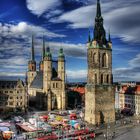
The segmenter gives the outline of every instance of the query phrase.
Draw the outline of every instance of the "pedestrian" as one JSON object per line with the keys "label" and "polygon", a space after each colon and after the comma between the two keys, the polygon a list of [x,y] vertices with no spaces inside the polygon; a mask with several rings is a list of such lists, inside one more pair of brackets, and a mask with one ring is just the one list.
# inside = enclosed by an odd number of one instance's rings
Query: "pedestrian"
{"label": "pedestrian", "polygon": [[104,139],[106,137],[105,133],[104,135]]}

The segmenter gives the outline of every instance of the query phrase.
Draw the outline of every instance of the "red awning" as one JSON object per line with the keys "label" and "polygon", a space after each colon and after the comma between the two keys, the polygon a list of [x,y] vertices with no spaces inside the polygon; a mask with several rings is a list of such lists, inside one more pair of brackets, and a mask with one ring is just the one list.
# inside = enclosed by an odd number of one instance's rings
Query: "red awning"
{"label": "red awning", "polygon": [[77,114],[74,113],[70,114],[70,117],[75,117],[76,115]]}
{"label": "red awning", "polygon": [[28,125],[20,124],[21,123],[17,124],[20,128],[27,132],[31,132],[39,130],[40,130],[42,129],[38,129],[32,125]]}
{"label": "red awning", "polygon": [[50,140],[48,139],[53,140],[58,139],[58,137],[56,135],[52,134],[53,135],[42,137],[43,138],[38,138],[38,140]]}
{"label": "red awning", "polygon": [[41,116],[45,119],[49,119],[48,118],[47,114],[46,116]]}

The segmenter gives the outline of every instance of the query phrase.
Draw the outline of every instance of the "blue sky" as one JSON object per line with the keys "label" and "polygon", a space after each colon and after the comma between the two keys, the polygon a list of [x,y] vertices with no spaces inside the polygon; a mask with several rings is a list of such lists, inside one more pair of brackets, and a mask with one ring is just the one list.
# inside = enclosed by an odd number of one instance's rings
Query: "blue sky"
{"label": "blue sky", "polygon": [[[68,81],[85,81],[87,74],[86,45],[89,29],[91,32],[91,37],[93,34],[94,20],[96,12],[96,0],[0,0],[0,32],[1,30],[0,39],[0,77],[11,77],[24,77],[27,70],[27,63],[30,58],[31,42],[31,38],[32,32],[35,36],[35,53],[37,64],[41,59],[42,37],[45,34],[46,46],[50,46],[52,52],[54,57],[58,57],[57,56],[59,48],[63,47],[66,57],[66,70]],[[113,44],[113,67],[114,81],[140,81],[140,17],[139,19],[140,11],[140,0],[101,0],[102,15],[104,19],[104,26],[106,30],[107,36],[110,29],[111,33],[111,36]]]}

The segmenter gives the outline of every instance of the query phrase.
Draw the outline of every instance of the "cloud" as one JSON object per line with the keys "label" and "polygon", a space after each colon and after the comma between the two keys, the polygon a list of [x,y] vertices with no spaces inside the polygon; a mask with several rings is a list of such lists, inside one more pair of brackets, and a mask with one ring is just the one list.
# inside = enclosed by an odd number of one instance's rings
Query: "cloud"
{"label": "cloud", "polygon": [[[18,69],[18,70],[22,69],[24,72],[27,66],[27,63],[29,59],[30,50],[31,42],[31,35],[34,34],[35,34],[36,37],[35,42],[35,46],[37,45],[36,40],[38,40],[38,38],[42,37],[42,33],[43,34],[48,38],[60,37],[64,37],[64,35],[60,35],[52,32],[42,27],[33,25],[25,22],[20,22],[16,24],[6,23],[0,23],[0,33],[1,31],[0,38],[0,65],[3,70],[4,72],[4,70],[9,68],[10,72],[12,70]],[[40,52],[39,56],[41,54]],[[41,45],[43,44],[38,44]]]}
{"label": "cloud", "polygon": [[34,14],[40,16],[45,13],[57,8],[58,7],[61,5],[61,0],[26,0],[27,8]]}
{"label": "cloud", "polygon": [[[35,42],[35,56],[38,64],[41,59],[42,43],[42,39],[40,38],[41,37],[43,32],[47,39],[49,37],[47,36],[54,37],[63,37],[63,35],[59,35],[49,31],[41,27],[37,26],[24,22],[19,22],[18,24],[0,23],[0,30],[2,34],[0,36],[0,64],[1,68],[0,73],[1,73],[0,77],[5,76],[7,77],[12,75],[13,73],[13,76],[18,76],[18,77],[27,71],[27,64],[30,58],[31,42],[31,36],[32,32],[37,33],[36,35]],[[77,56],[79,58],[85,58],[86,50],[85,45],[83,44],[71,44],[67,43],[51,42],[47,42],[45,46],[49,45],[54,55],[59,55],[55,53],[58,52],[61,47],[64,48],[65,54],[67,56],[73,57]]]}
{"label": "cloud", "polygon": [[93,9],[97,8],[96,7],[95,5],[90,5],[92,6],[87,6],[81,7],[75,10],[65,13],[58,17],[51,19],[50,22],[56,23],[69,22],[69,23],[68,27],[76,29],[74,28],[86,28],[92,25],[93,24],[93,20],[90,19],[93,19],[93,15],[90,13],[93,13]]}
{"label": "cloud", "polygon": [[6,73],[8,72],[0,72],[0,78],[3,77],[24,77],[25,75],[25,73],[11,72]]}
{"label": "cloud", "polygon": [[0,65],[3,64],[4,65],[8,65],[12,63],[13,64],[17,65],[21,65],[22,63],[22,65],[26,64],[27,60],[26,62],[26,59],[23,58],[18,56],[14,56],[8,59],[0,59]]}
{"label": "cloud", "polygon": [[[104,23],[106,30],[111,29],[111,33],[114,37],[118,37],[122,39],[123,41],[128,42],[140,43],[140,38],[139,40],[140,32],[140,26],[139,28],[140,22],[140,18],[138,18],[140,14],[140,10],[139,5],[140,7],[140,1],[138,0],[123,0],[125,1],[119,0],[115,1],[103,0],[101,5],[102,9],[102,14],[104,18]],[[68,24],[68,28],[76,29],[81,28],[88,28],[93,27],[93,24],[96,12],[96,6],[95,2],[90,3],[90,5],[83,6],[75,10],[69,11],[71,12],[63,13],[61,16],[50,19],[50,22],[56,23],[60,23],[67,22]]]}
{"label": "cloud", "polygon": [[140,66],[140,54],[139,54],[137,55],[136,56],[136,57],[129,61],[129,63],[131,67],[135,67]]}
{"label": "cloud", "polygon": [[115,81],[123,81],[121,80],[125,81],[125,80],[129,81],[127,80],[132,81],[140,81],[140,54],[137,55],[137,56],[129,61],[129,66],[127,67],[117,68],[113,70],[114,77]]}
{"label": "cloud", "polygon": [[66,71],[68,78],[67,76],[68,79],[66,80],[70,81],[68,80],[73,81],[81,81],[79,82],[84,81],[85,83],[87,76],[87,70],[75,70],[77,71],[72,70],[68,70]]}
{"label": "cloud", "polygon": [[63,13],[63,10],[57,9],[55,10],[53,10],[48,12],[43,16],[48,19],[59,15]]}
{"label": "cloud", "polygon": [[[28,22],[18,22],[20,23],[15,24],[17,23],[10,24],[12,23],[0,23],[0,33],[1,31],[0,38],[0,63],[1,71],[0,69],[1,74],[2,74],[1,76],[5,74],[5,76],[10,75],[7,73],[12,73],[10,72],[17,73],[25,73],[25,72],[27,69],[27,64],[30,57],[31,41],[31,35],[34,34],[35,34],[36,39],[35,40],[35,47],[36,45],[36,40],[38,40],[38,38],[42,37],[43,33],[47,38],[64,37],[64,35],[60,35],[52,32],[42,27],[27,23]],[[40,45],[42,45],[41,43]],[[15,75],[14,73],[13,75]]]}
{"label": "cloud", "polygon": [[48,37],[52,38],[57,37],[65,37],[65,35],[57,34],[46,29],[42,27],[27,23],[28,22],[20,22],[17,24],[4,24],[4,25],[2,24],[0,25],[0,29],[3,35],[7,36],[8,35],[15,35],[12,37],[19,37],[19,35],[24,36],[22,37],[28,36],[32,36],[30,35],[35,34],[37,36],[42,36],[42,34],[43,34]]}
{"label": "cloud", "polygon": [[86,56],[86,50],[87,52],[85,45],[83,44],[73,44],[67,43],[53,42],[48,42],[48,46],[49,45],[51,49],[54,54],[61,48],[65,49],[64,50],[65,55],[70,57],[85,58]]}
{"label": "cloud", "polygon": [[[112,10],[112,12],[107,13],[105,16],[106,20],[105,18],[106,26],[107,28],[111,28],[111,31],[113,35],[121,37],[123,41],[128,42],[140,43],[139,34],[140,36],[140,29],[139,25],[140,23],[140,19],[137,17],[140,13],[140,8],[139,10],[140,3],[137,5],[131,5],[127,7],[119,8],[121,9]],[[131,10],[132,9],[134,10]]]}

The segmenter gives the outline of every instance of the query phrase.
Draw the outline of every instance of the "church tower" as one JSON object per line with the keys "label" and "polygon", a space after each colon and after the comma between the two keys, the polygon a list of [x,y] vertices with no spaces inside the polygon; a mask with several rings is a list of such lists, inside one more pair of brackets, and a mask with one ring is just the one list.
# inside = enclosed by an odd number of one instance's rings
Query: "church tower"
{"label": "church tower", "polygon": [[65,85],[65,58],[62,47],[59,51],[58,60],[58,79],[59,77],[62,81],[62,82],[61,86],[62,84],[61,90],[62,90],[61,94],[61,98],[62,102],[61,100],[62,106],[61,104],[61,109],[65,109],[66,107],[66,100]]}
{"label": "church tower", "polygon": [[27,76],[28,88],[30,86],[36,75],[37,74],[36,69],[36,63],[34,55],[34,37],[32,34],[32,41],[31,54],[31,60],[29,60],[28,65],[28,69]]}
{"label": "church tower", "polygon": [[114,88],[112,82],[113,82],[112,71],[112,44],[111,39],[109,33],[109,37],[108,42],[106,38],[106,33],[103,24],[103,19],[101,13],[101,9],[100,2],[101,1],[97,0],[97,8],[95,20],[94,31],[94,36],[92,40],[89,32],[89,35],[87,45],[87,50],[88,70],[87,81],[85,99],[85,120],[90,123],[95,124],[107,123],[108,119],[112,122],[116,121],[115,120],[115,111],[114,102],[115,98],[114,93]]}
{"label": "church tower", "polygon": [[45,40],[43,35],[43,40],[42,53],[42,60],[40,61],[39,68],[40,71],[43,71],[44,67],[44,63],[43,63],[45,55]]}
{"label": "church tower", "polygon": [[43,63],[44,67],[43,70],[44,68],[43,73],[44,73],[43,76],[43,88],[45,93],[46,91],[46,94],[51,86],[52,72],[52,55],[50,51],[50,48],[48,47],[47,46],[45,55],[44,60],[44,65]]}

